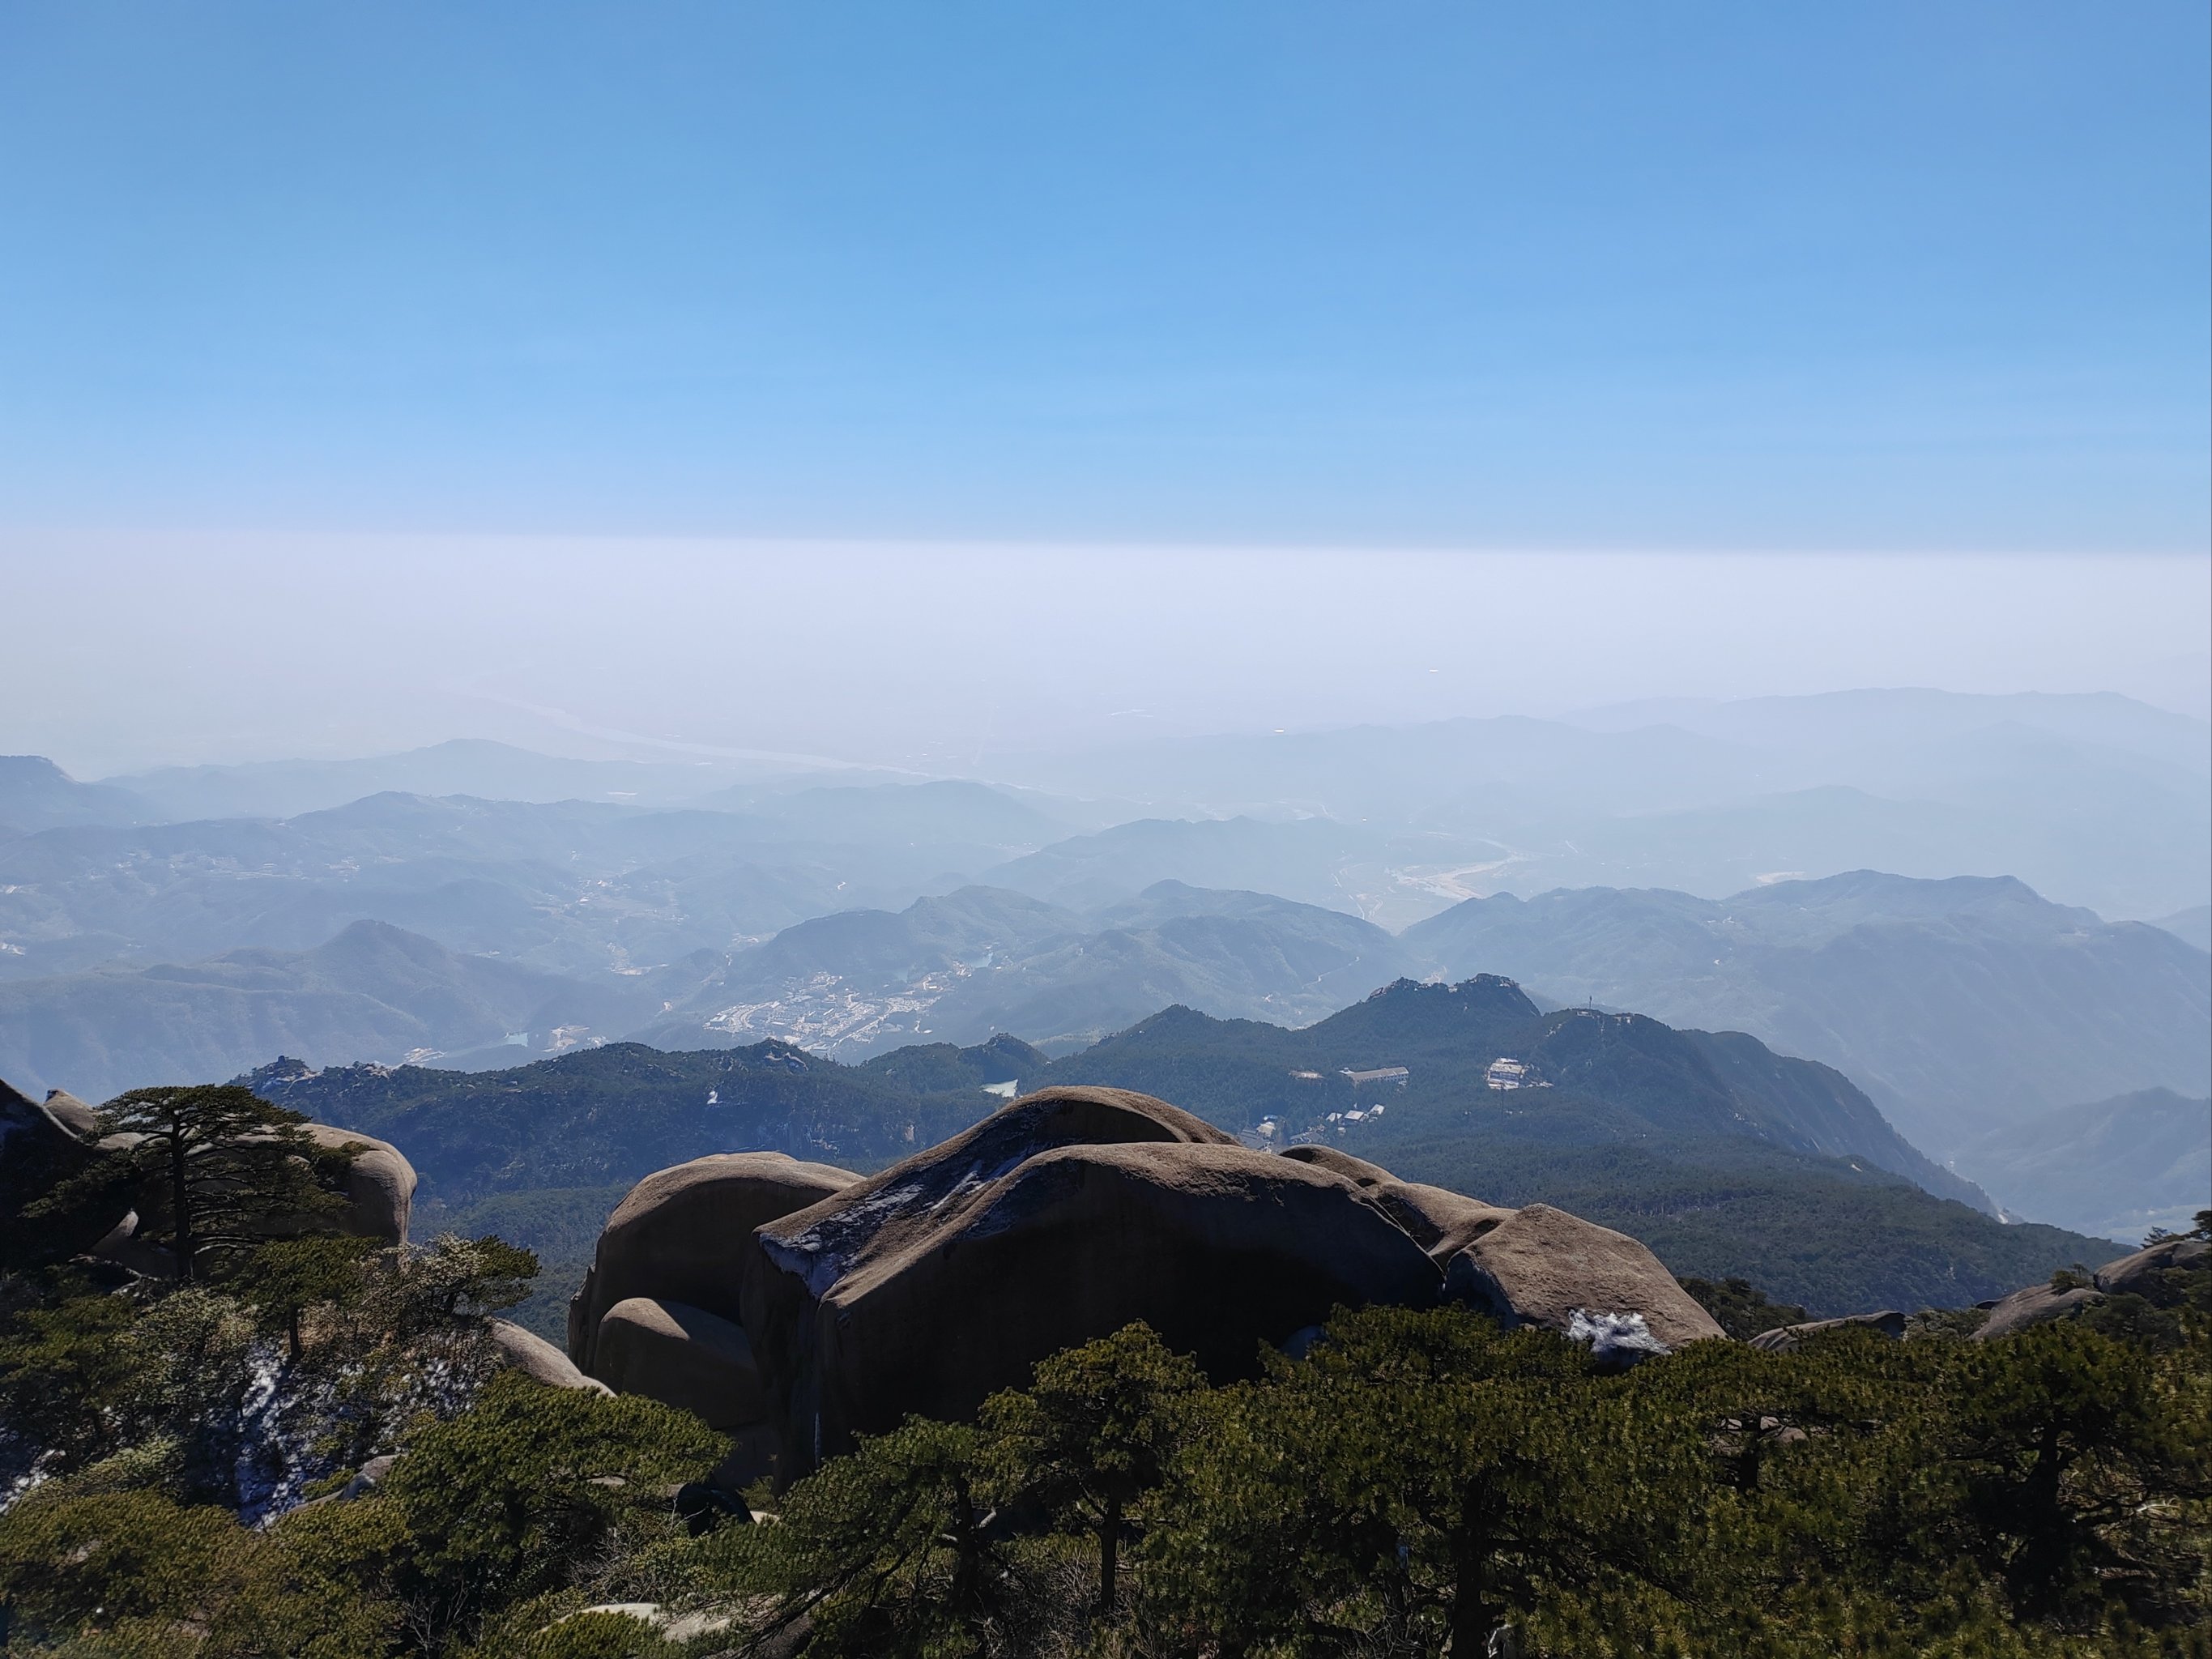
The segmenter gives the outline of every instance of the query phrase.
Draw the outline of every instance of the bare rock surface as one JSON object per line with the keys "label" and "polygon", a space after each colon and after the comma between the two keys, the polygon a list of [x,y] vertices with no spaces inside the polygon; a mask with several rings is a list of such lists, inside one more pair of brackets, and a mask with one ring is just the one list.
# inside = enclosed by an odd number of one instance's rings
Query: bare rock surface
{"label": "bare rock surface", "polygon": [[1507,1325],[1534,1324],[1565,1333],[1574,1328],[1577,1313],[1589,1321],[1605,1316],[1639,1316],[1658,1342],[1668,1349],[1724,1335],[1720,1327],[1639,1241],[1540,1203],[1525,1206],[1453,1256],[1447,1266],[1448,1292],[1487,1311]]}
{"label": "bare rock surface", "polygon": [[489,1334],[499,1361],[552,1388],[592,1389],[605,1395],[613,1392],[604,1382],[581,1374],[558,1347],[524,1328],[507,1321],[495,1319],[489,1322]]}
{"label": "bare rock surface", "polygon": [[2103,1266],[2094,1274],[2094,1287],[2109,1294],[2152,1295],[2164,1291],[2161,1274],[2172,1269],[2212,1266],[2212,1243],[2198,1238],[2169,1238]]}
{"label": "bare rock surface", "polygon": [[1494,1206],[1442,1188],[1401,1181],[1386,1170],[1328,1146],[1309,1145],[1288,1147],[1282,1155],[1343,1176],[1371,1198],[1440,1265],[1516,1213],[1512,1209]]}
{"label": "bare rock surface", "polygon": [[696,1414],[714,1428],[727,1431],[758,1422],[767,1416],[767,1406],[749,1340],[738,1324],[708,1311],[678,1302],[632,1297],[617,1304],[603,1316],[595,1343],[595,1375],[617,1393],[641,1395]]}
{"label": "bare rock surface", "polygon": [[33,1101],[0,1080],[0,1269],[14,1266],[19,1250],[27,1261],[90,1249],[107,1229],[100,1218],[83,1218],[57,1239],[54,1222],[21,1220],[20,1211],[85,1167],[94,1156],[93,1143],[98,1127],[91,1108],[57,1091],[42,1102]]}
{"label": "bare rock surface", "polygon": [[1049,1090],[1013,1103],[968,1131],[820,1204],[762,1227],[746,1273],[743,1317],[784,1438],[785,1479],[851,1445],[853,1435],[889,1430],[909,1412],[952,1419],[970,1415],[992,1391],[1025,1383],[1036,1360],[1141,1319],[1219,1378],[1251,1374],[1262,1343],[1280,1343],[1340,1305],[1433,1304],[1443,1277],[1419,1244],[1349,1179],[1310,1164],[1247,1150],[1189,1113],[1129,1091]]}
{"label": "bare rock surface", "polygon": [[1976,1340],[1990,1340],[2055,1320],[2076,1316],[2084,1310],[2105,1300],[2104,1292],[2087,1286],[2061,1291],[2046,1283],[2025,1287],[1999,1300],[1990,1311],[1986,1322],[1973,1334]]}
{"label": "bare rock surface", "polygon": [[1851,1328],[1868,1328],[1895,1340],[1904,1338],[1907,1319],[1902,1312],[1892,1310],[1810,1322],[1770,1329],[1750,1339],[1750,1346],[1764,1351],[1783,1352],[1794,1351],[1808,1338],[1827,1331]]}
{"label": "bare rock surface", "polygon": [[1975,1334],[1977,1340],[1990,1340],[2058,1319],[2075,1317],[2112,1296],[2136,1295],[2164,1306],[2180,1298],[2165,1276],[2174,1270],[2212,1271],[2212,1243],[2198,1238],[2172,1237],[2106,1264],[2093,1274],[2089,1284],[2061,1290],[2048,1283],[2027,1285],[1992,1304],[1985,1304],[1990,1316]]}
{"label": "bare rock surface", "polygon": [[819,1201],[859,1182],[859,1175],[834,1166],[797,1160],[780,1152],[740,1152],[707,1156],[653,1173],[635,1185],[612,1213],[599,1241],[594,1264],[571,1304],[568,1342],[570,1356],[580,1367],[599,1375],[594,1352],[603,1319],[616,1304],[639,1296],[679,1303],[734,1321],[739,1317],[740,1285],[753,1228]]}
{"label": "bare rock surface", "polygon": [[97,1138],[98,1121],[95,1108],[64,1090],[55,1089],[48,1091],[43,1105],[46,1114],[76,1139],[88,1145]]}
{"label": "bare rock surface", "polygon": [[406,1244],[417,1176],[410,1162],[392,1144],[365,1134],[317,1122],[301,1126],[319,1147],[332,1152],[351,1145],[363,1147],[349,1164],[345,1182],[349,1207],[338,1222],[338,1230],[349,1236],[377,1239],[390,1246]]}

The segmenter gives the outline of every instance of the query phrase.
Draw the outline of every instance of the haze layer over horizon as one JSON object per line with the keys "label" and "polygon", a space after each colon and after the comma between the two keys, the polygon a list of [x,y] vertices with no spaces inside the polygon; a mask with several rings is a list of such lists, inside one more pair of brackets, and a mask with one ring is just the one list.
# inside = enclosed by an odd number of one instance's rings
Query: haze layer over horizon
{"label": "haze layer over horizon", "polygon": [[726,543],[568,538],[76,536],[0,534],[0,556],[15,574],[9,649],[0,659],[0,750],[48,754],[82,777],[165,764],[367,754],[474,736],[568,753],[771,751],[939,773],[987,771],[991,756],[1212,732],[1293,730],[1510,714],[1549,716],[1638,699],[1799,695],[1881,685],[1993,693],[2117,691],[2203,719],[2212,568],[2193,557],[1489,553]]}

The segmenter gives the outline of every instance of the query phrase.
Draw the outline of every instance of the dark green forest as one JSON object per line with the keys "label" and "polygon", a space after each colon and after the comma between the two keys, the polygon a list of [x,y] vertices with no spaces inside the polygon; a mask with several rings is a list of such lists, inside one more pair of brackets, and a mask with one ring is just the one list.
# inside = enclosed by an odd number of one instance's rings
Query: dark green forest
{"label": "dark green forest", "polygon": [[[1807,1335],[1789,1352],[1709,1340],[1621,1370],[1544,1329],[1508,1330],[1462,1308],[1341,1310],[1298,1358],[1262,1346],[1255,1376],[1214,1379],[1139,1324],[1048,1358],[965,1422],[909,1419],[786,1486],[726,1474],[732,1444],[695,1417],[532,1359],[495,1317],[527,1298],[540,1263],[496,1234],[395,1247],[332,1231],[350,1152],[313,1152],[296,1115],[237,1086],[137,1091],[102,1110],[100,1151],[12,1216],[0,1293],[0,1641],[9,1653],[203,1659],[674,1659],[678,1656],[1254,1659],[1383,1656],[2212,1655],[2212,1266],[2172,1266],[2062,1319],[1983,1342],[1974,1308],[1923,1310],[1899,1340],[1863,1326]],[[1736,1337],[1802,1314],[1741,1278],[1690,1285]],[[137,1206],[139,1255],[130,1263],[81,1254],[81,1236],[125,1195]]]}
{"label": "dark green forest", "polygon": [[1716,1340],[1612,1374],[1567,1340],[1449,1310],[1342,1311],[1305,1359],[1269,1354],[1259,1379],[1218,1388],[1139,1325],[1051,1358],[967,1424],[913,1419],[778,1493],[765,1481],[738,1498],[708,1485],[723,1445],[697,1420],[651,1401],[544,1386],[488,1359],[482,1319],[527,1277],[510,1249],[447,1239],[424,1251],[347,1253],[301,1295],[298,1267],[240,1255],[208,1282],[97,1285],[64,1267],[9,1279],[0,1367],[14,1499],[0,1516],[0,1596],[11,1654],[592,1658],[690,1655],[1214,1656],[1516,1654],[1522,1656],[2174,1656],[2212,1653],[2212,1287],[2199,1273],[2138,1308],[1975,1343],[1965,1321],[1921,1320],[1905,1341],[1844,1329],[1778,1354]]}

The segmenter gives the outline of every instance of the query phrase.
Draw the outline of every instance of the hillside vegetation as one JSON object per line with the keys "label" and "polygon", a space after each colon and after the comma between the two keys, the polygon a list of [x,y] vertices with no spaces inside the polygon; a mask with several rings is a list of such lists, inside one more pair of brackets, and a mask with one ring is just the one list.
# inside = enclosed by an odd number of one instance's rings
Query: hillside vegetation
{"label": "hillside vegetation", "polygon": [[[995,1104],[984,1086],[1104,1083],[1158,1095],[1261,1146],[1317,1138],[1419,1178],[1501,1203],[1547,1200],[1646,1238],[1670,1267],[1712,1279],[1740,1274],[1819,1313],[1969,1304],[2118,1251],[2112,1243],[2045,1227],[2011,1227],[1914,1183],[1947,1179],[1898,1139],[1850,1083],[1826,1068],[1771,1054],[1749,1039],[1674,1030],[1652,1020],[1565,1010],[1543,1014],[1511,983],[1490,978],[1453,988],[1400,983],[1302,1031],[1170,1009],[1105,1042],[1057,1060],[1008,1037],[971,1047],[913,1045],[850,1066],[775,1042],[673,1054],[623,1043],[501,1072],[463,1074],[419,1068],[268,1066],[252,1079],[264,1095],[313,1116],[403,1145],[424,1176],[424,1199],[477,1218],[495,1201],[551,1260],[579,1262],[589,1253],[591,1197],[708,1152],[763,1148],[866,1170],[963,1128]],[[1537,1086],[1493,1091],[1484,1075],[1499,1056],[1520,1058]],[[1406,1081],[1357,1084],[1342,1073],[1403,1066]],[[553,1275],[530,1318],[550,1329]]]}

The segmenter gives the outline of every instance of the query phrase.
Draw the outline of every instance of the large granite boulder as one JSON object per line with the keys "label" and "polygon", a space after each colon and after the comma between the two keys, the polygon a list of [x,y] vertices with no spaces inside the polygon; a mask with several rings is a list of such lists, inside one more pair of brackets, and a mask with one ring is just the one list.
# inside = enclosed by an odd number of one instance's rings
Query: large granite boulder
{"label": "large granite boulder", "polygon": [[1976,1340],[1990,1340],[2013,1334],[2039,1324],[2075,1316],[2106,1299],[2104,1293],[2090,1285],[2059,1290],[2047,1283],[2027,1286],[1997,1301],[1990,1310],[1987,1319],[1973,1334]]}
{"label": "large granite boulder", "polygon": [[[1712,1316],[1692,1299],[1641,1242],[1541,1203],[1523,1206],[1449,1258],[1446,1265],[1447,1294],[1490,1314],[1509,1327],[1528,1323],[1581,1336],[1596,1322],[1601,1330],[1640,1323],[1665,1350],[1725,1334]],[[1611,1344],[1632,1353],[1640,1346],[1622,1334]]]}
{"label": "large granite boulder", "polygon": [[[101,1151],[124,1152],[143,1139],[134,1133],[100,1136],[96,1109],[62,1091],[51,1091],[43,1103],[34,1103],[0,1082],[0,1230],[10,1229],[22,1204],[50,1189],[58,1181],[82,1169]],[[337,1231],[397,1246],[405,1243],[417,1175],[398,1148],[374,1137],[320,1123],[301,1126],[318,1146],[330,1152],[349,1146],[361,1148],[346,1171],[347,1210],[336,1220]],[[152,1248],[135,1241],[136,1221],[126,1190],[118,1188],[112,1212],[80,1218],[88,1237],[71,1240],[64,1255],[91,1250],[120,1261],[127,1243],[142,1251]],[[325,1225],[301,1219],[296,1225]]]}
{"label": "large granite boulder", "polygon": [[58,1090],[39,1103],[0,1081],[0,1270],[15,1269],[88,1251],[118,1223],[129,1201],[119,1195],[114,1213],[25,1220],[20,1212],[62,1182],[84,1170],[95,1156],[96,1118],[91,1108]]}
{"label": "large granite boulder", "polygon": [[1511,1218],[1516,1212],[1431,1185],[1401,1181],[1386,1170],[1324,1145],[1304,1145],[1288,1147],[1282,1155],[1345,1176],[1376,1202],[1441,1266],[1495,1227]]}
{"label": "large granite boulder", "polygon": [[375,1239],[392,1247],[406,1244],[417,1176],[410,1162],[392,1144],[360,1133],[318,1123],[301,1126],[318,1146],[328,1152],[350,1147],[360,1148],[347,1169],[345,1188],[349,1207],[337,1220],[337,1230],[349,1236]]}
{"label": "large granite boulder", "polygon": [[595,1375],[618,1393],[640,1395],[696,1414],[714,1428],[728,1431],[763,1421],[769,1409],[749,1340],[741,1327],[713,1313],[680,1303],[633,1297],[618,1303],[602,1317],[595,1345]]}
{"label": "large granite boulder", "polygon": [[1975,1334],[1977,1340],[1996,1340],[2047,1322],[2075,1317],[2113,1295],[2136,1295],[2162,1305],[2178,1298],[2166,1276],[2174,1269],[2212,1271],[2212,1243],[2198,1238],[2169,1238],[2106,1264],[2096,1271],[2089,1283],[2061,1289],[2046,1283],[2027,1286],[1989,1305],[1988,1318]]}
{"label": "large granite boulder", "polygon": [[494,1364],[516,1370],[545,1385],[562,1389],[592,1390],[604,1395],[613,1392],[604,1382],[581,1374],[556,1345],[510,1322],[495,1319],[487,1325]]}
{"label": "large granite boulder", "polygon": [[599,1376],[595,1352],[600,1326],[611,1308],[636,1297],[682,1304],[733,1321],[740,1316],[740,1286],[752,1231],[757,1226],[818,1202],[861,1179],[850,1170],[794,1159],[781,1152],[744,1152],[706,1156],[650,1175],[633,1188],[614,1211],[600,1236],[592,1267],[570,1304],[568,1353],[580,1368]]}
{"label": "large granite boulder", "polygon": [[2163,1276],[2172,1269],[2212,1269],[2212,1243],[2202,1239],[2179,1237],[2167,1239],[2106,1264],[2094,1274],[2094,1287],[2110,1295],[2135,1294],[2156,1301],[2166,1297],[2167,1288]]}
{"label": "large granite boulder", "polygon": [[98,1139],[98,1119],[96,1108],[63,1090],[56,1089],[48,1091],[43,1104],[43,1112],[80,1142],[88,1145]]}
{"label": "large granite boulder", "polygon": [[1902,1340],[1906,1329],[1906,1316],[1899,1310],[1886,1310],[1815,1321],[1769,1329],[1749,1339],[1751,1346],[1766,1352],[1784,1352],[1795,1351],[1806,1339],[1832,1330],[1857,1328],[1869,1328],[1893,1340]]}
{"label": "large granite boulder", "polygon": [[970,1416],[991,1392],[1025,1383],[1038,1359],[1141,1320],[1219,1380],[1254,1373],[1262,1343],[1279,1344],[1340,1305],[1434,1304],[1443,1276],[1419,1245],[1352,1181],[1315,1164],[1245,1149],[1188,1112],[1128,1091],[1051,1089],[1013,1103],[961,1134],[817,1205],[758,1228],[744,1282],[742,1316],[782,1437],[784,1480],[914,1413],[951,1419]]}

